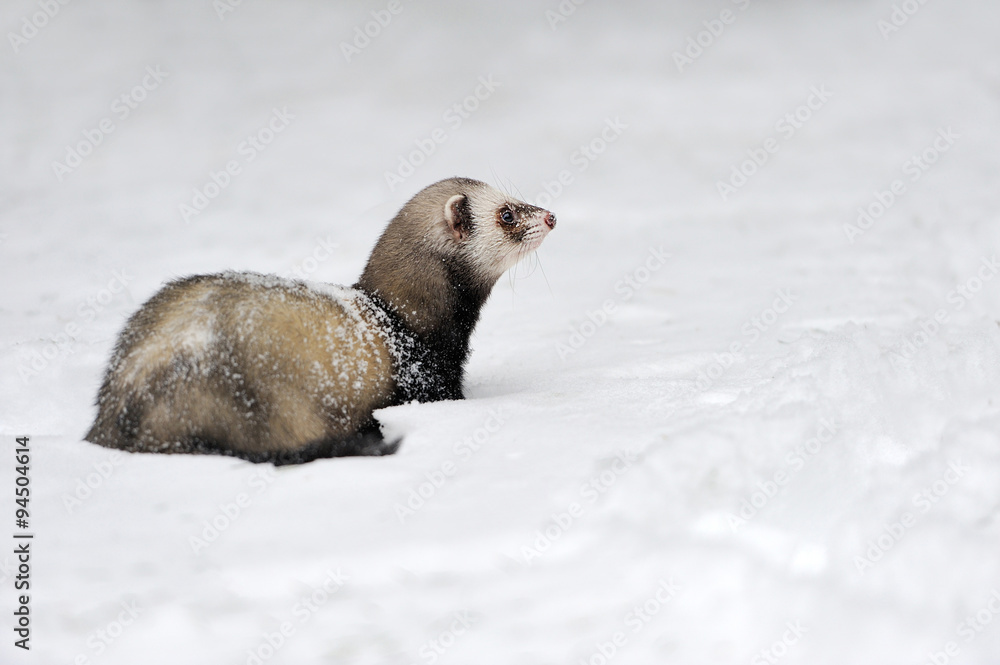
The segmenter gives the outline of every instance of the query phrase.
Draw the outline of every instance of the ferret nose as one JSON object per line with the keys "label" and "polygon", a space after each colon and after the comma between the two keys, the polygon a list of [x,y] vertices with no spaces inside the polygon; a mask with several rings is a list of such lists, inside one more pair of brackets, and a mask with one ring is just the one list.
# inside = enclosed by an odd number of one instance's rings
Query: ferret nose
{"label": "ferret nose", "polygon": [[556,225],[556,216],[550,212],[547,212],[543,220],[546,225],[551,229],[554,229]]}

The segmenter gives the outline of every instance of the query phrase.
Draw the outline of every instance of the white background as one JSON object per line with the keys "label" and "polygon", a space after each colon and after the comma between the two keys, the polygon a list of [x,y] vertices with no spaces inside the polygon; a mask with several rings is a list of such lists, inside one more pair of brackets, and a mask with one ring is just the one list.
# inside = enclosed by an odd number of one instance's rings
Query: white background
{"label": "white background", "polygon": [[[10,40],[41,7],[33,1],[7,0],[0,11],[0,436],[0,538],[13,534],[14,436],[32,436],[32,651],[14,649],[12,543],[1,546],[0,662],[242,665],[255,650],[271,664],[598,663],[615,645],[612,663],[755,663],[837,663],[922,664],[954,643],[948,663],[998,663],[1000,566],[1000,281],[987,265],[999,245],[1000,56],[997,3],[930,0],[893,33],[891,2],[588,2],[554,24],[555,3],[407,3],[349,63],[342,49],[386,4],[246,1],[221,17],[209,2],[71,2],[15,50]],[[244,269],[350,285],[387,220],[419,188],[451,174],[480,178],[534,202],[565,169],[572,181],[547,201],[560,223],[537,254],[499,282],[474,334],[465,401],[402,406],[377,413],[385,428],[406,438],[392,458],[326,460],[276,471],[224,458],[122,455],[82,442],[106,360],[124,320],[166,280],[191,273]],[[186,224],[179,211],[232,159],[241,172]],[[724,201],[717,187],[771,137],[779,149]],[[238,147],[285,107],[294,117],[250,163]],[[438,127],[447,138],[395,189],[385,179]],[[61,180],[54,169],[105,117],[115,128]],[[844,232],[898,178],[907,189],[859,236]],[[481,76],[499,84],[457,128],[444,114],[476,91]],[[148,66],[167,74],[125,118],[115,100],[142,84]],[[912,160],[949,129],[956,138],[915,181]],[[338,570],[347,581],[304,616],[300,604]],[[801,453],[824,419],[835,424],[833,437]],[[675,56],[700,35],[703,52],[679,69]],[[397,509],[420,489],[432,496],[410,516]],[[201,550],[191,544],[213,521],[226,526]],[[595,141],[614,119],[626,126],[612,143]],[[266,645],[284,622],[292,629],[275,654]],[[778,122],[797,111],[804,120],[791,136]],[[780,289],[794,300],[784,313],[770,311]],[[671,254],[664,266],[644,267],[652,249]],[[122,603],[133,603],[139,617],[123,627]],[[676,589],[665,602],[653,600],[662,581]],[[833,96],[804,109],[814,87]],[[648,602],[653,616],[637,624],[634,608]],[[593,162],[578,151],[593,142]]]}

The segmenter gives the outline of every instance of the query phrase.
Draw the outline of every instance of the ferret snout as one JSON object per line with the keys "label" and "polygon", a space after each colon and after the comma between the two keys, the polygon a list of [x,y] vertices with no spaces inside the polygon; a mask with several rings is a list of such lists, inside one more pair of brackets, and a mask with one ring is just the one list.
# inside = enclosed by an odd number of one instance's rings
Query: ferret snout
{"label": "ferret snout", "polygon": [[543,218],[543,221],[550,230],[555,228],[556,224],[556,217],[552,212],[546,212]]}

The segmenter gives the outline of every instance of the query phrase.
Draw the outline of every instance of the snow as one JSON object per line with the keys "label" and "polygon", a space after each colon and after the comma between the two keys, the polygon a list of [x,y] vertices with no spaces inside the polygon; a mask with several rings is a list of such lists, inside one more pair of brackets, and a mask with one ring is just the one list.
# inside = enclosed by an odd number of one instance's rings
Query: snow
{"label": "snow", "polygon": [[[300,0],[231,4],[221,19],[210,2],[68,3],[16,51],[8,38],[0,63],[0,267],[5,285],[0,322],[2,487],[14,488],[14,436],[32,436],[32,651],[13,648],[13,539],[0,550],[3,608],[0,663],[63,663],[481,663],[992,663],[1000,652],[1000,405],[1000,282],[997,278],[1000,55],[995,36],[1000,7],[984,1],[925,2],[507,3],[372,3],[364,7]],[[339,284],[353,284],[386,221],[420,187],[452,174],[484,179],[556,212],[560,223],[536,254],[499,281],[474,336],[464,401],[403,405],[377,413],[386,430],[406,437],[393,457],[334,459],[278,470],[225,458],[121,454],[82,442],[102,373],[124,320],[165,281],[193,273],[247,270]],[[3,33],[17,32],[45,3],[11,0],[0,11]],[[340,47],[375,17],[389,23],[348,61]],[[88,135],[101,140],[69,173],[52,168]],[[679,72],[676,59],[698,35],[708,46]],[[738,187],[731,170],[755,156],[764,163]]]}

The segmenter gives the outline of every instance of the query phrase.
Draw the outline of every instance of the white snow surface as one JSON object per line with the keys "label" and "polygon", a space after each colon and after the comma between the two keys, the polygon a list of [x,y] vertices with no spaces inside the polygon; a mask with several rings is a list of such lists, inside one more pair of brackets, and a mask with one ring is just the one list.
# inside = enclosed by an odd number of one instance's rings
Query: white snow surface
{"label": "white snow surface", "polygon": [[[917,2],[853,1],[392,3],[115,1],[68,3],[34,33],[22,23],[53,3],[7,0],[0,9],[0,145],[0,361],[2,664],[456,664],[999,663],[1000,648],[1000,286],[995,263],[1000,245],[1000,4],[984,1]],[[116,454],[83,441],[107,358],[126,318],[168,279],[232,268],[351,285],[388,218],[421,187],[454,174],[484,179],[556,212],[560,223],[537,253],[499,281],[474,334],[464,401],[405,405],[377,412],[385,430],[405,438],[393,457],[336,459],[276,469],[219,457]],[[15,648],[14,437],[31,436],[31,651]],[[53,169],[86,134],[103,138],[67,175]],[[768,159],[724,200],[718,188],[742,162]],[[420,144],[434,149],[394,188],[385,180]],[[367,25],[375,37],[348,60],[341,47]],[[195,187],[213,198],[186,222],[178,206],[193,205]],[[854,234],[861,206],[878,211],[880,197],[889,209]],[[708,45],[680,71],[674,54],[691,48],[691,39]],[[9,34],[33,34],[15,48]]]}

